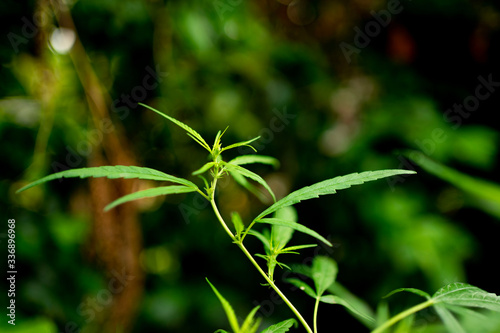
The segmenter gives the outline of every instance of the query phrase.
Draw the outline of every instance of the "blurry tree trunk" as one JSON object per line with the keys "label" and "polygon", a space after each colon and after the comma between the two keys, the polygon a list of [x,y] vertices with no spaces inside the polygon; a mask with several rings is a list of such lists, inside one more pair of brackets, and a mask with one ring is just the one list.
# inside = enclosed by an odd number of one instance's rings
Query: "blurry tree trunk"
{"label": "blurry tree trunk", "polygon": [[[116,179],[111,181],[103,178],[89,178],[93,219],[92,234],[93,250],[98,263],[103,266],[107,274],[106,287],[112,296],[112,302],[99,313],[95,322],[88,323],[100,332],[127,332],[131,331],[143,289],[144,274],[140,267],[139,256],[142,245],[142,239],[141,230],[138,224],[138,214],[134,203],[123,204],[108,212],[104,212],[105,205],[122,196],[132,192],[133,180]],[[60,26],[74,31],[77,40],[69,53],[85,92],[88,105],[95,128],[102,136],[102,146],[97,145],[88,160],[89,166],[114,165],[136,165],[133,153],[128,149],[129,145],[120,125],[111,123],[109,108],[111,104],[111,99],[100,83],[90,64],[83,46],[80,41],[69,10],[63,1],[57,0],[52,0],[52,6]],[[109,131],[102,128],[112,128]]]}

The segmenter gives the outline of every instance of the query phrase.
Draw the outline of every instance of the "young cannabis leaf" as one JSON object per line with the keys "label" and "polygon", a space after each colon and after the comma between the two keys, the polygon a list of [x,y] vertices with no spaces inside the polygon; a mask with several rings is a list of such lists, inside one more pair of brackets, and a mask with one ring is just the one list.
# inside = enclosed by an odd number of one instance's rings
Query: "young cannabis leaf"
{"label": "young cannabis leaf", "polygon": [[[273,157],[261,155],[243,155],[235,158],[229,161],[228,164],[239,166],[249,164],[253,164],[255,163],[271,165],[276,169],[279,167],[279,161]],[[247,181],[245,177],[239,172],[233,168],[229,170],[229,173],[238,184],[256,196],[260,201],[264,203],[266,202],[266,198],[259,188],[255,187],[254,185]],[[262,186],[265,188],[267,186]]]}
{"label": "young cannabis leaf", "polygon": [[366,182],[402,174],[415,174],[416,172],[408,170],[381,170],[377,171],[368,171],[360,173],[354,173],[343,176],[340,176],[320,182],[310,186],[305,187],[293,192],[277,202],[265,210],[254,219],[257,221],[281,208],[299,203],[301,201],[319,197],[321,195],[334,194],[338,190],[350,188],[353,185],[359,185]]}
{"label": "young cannabis leaf", "polygon": [[[235,312],[230,304],[210,282],[208,279],[206,279],[215,294],[221,303],[225,312],[232,330],[233,330],[233,333],[256,333],[260,324],[262,318],[255,319],[255,316],[260,306],[254,307],[244,320],[241,326],[239,324]],[[289,319],[284,321],[277,324],[271,326],[260,332],[263,333],[284,333],[288,331],[288,329],[294,325],[297,325],[295,319]],[[220,329],[215,332],[215,333],[219,332],[224,333],[228,333],[227,331]]]}
{"label": "young cannabis leaf", "polygon": [[138,104],[151,110],[165,118],[169,120],[180,127],[185,130],[190,137],[204,148],[210,152],[212,152],[212,151],[209,146],[200,134],[198,133],[193,129],[187,125],[181,122],[176,119],[165,114],[147,105],[142,103],[138,103]]}
{"label": "young cannabis leaf", "polygon": [[[277,265],[281,268],[286,267],[284,268],[291,269],[286,265],[278,261],[277,259],[280,254],[298,254],[297,250],[318,246],[315,244],[299,245],[295,246],[285,247],[291,239],[295,229],[285,225],[272,224],[270,233],[267,228],[261,233],[254,230],[250,230],[250,234],[258,238],[264,244],[265,255],[259,254],[255,255],[266,260],[268,269],[268,277],[274,282],[274,271]],[[286,219],[293,223],[297,220],[297,213],[293,207],[286,207],[274,213],[277,219]],[[311,230],[308,231],[315,233]],[[301,226],[297,223],[295,224]]]}
{"label": "young cannabis leaf", "polygon": [[477,287],[464,283],[452,283],[441,288],[431,297],[428,293],[414,288],[402,288],[394,290],[385,297],[388,297],[396,293],[403,291],[414,293],[427,299],[427,301],[408,309],[393,317],[377,328],[371,333],[381,333],[397,322],[429,306],[433,306],[443,322],[449,333],[460,333],[465,331],[452,312],[467,316],[475,316],[475,311],[464,311],[464,308],[480,308],[489,310],[500,313],[500,296],[485,291]]}

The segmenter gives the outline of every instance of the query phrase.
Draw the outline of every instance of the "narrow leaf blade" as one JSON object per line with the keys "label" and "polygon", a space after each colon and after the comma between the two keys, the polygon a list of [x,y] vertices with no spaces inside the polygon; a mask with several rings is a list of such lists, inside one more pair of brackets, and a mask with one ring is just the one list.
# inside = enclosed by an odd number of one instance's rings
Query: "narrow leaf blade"
{"label": "narrow leaf blade", "polygon": [[193,172],[192,171],[192,175],[198,175],[202,174],[210,169],[216,163],[212,162],[209,162],[207,163],[197,170]]}
{"label": "narrow leaf blade", "polygon": [[282,253],[283,253],[291,251],[295,251],[307,248],[317,247],[319,245],[315,244],[305,244],[307,245],[302,245],[292,246],[285,248],[284,248],[279,252]]}
{"label": "narrow leaf blade", "polygon": [[326,239],[313,230],[310,229],[301,224],[289,221],[279,219],[275,218],[263,218],[259,220],[256,222],[261,223],[265,223],[273,225],[278,225],[291,228],[295,230],[309,235],[325,243],[330,246],[332,246],[332,244]]}
{"label": "narrow leaf blade", "polygon": [[186,131],[193,139],[210,152],[211,151],[209,146],[199,133],[198,133],[193,129],[187,125],[178,120],[159,111],[149,106],[142,103],[137,103],[140,105],[147,108],[164,117],[180,127]]}
{"label": "narrow leaf blade", "polygon": [[339,190],[348,188],[354,185],[359,185],[366,182],[402,174],[414,174],[414,171],[404,170],[380,170],[378,171],[368,171],[360,173],[354,173],[343,176],[340,176],[320,182],[310,186],[305,187],[293,192],[282,199],[278,201],[258,215],[255,219],[258,220],[266,216],[283,207],[293,205],[301,201],[319,197],[321,195],[334,194]]}
{"label": "narrow leaf blade", "polygon": [[350,312],[357,317],[361,318],[368,323],[369,323],[370,327],[374,326],[376,321],[375,320],[372,316],[370,316],[365,313],[358,311],[358,309],[342,298],[338,296],[330,295],[320,296],[320,301],[325,303],[332,304],[338,304],[343,306]]}
{"label": "narrow leaf blade", "polygon": [[458,321],[449,310],[447,310],[444,306],[437,304],[433,306],[435,307],[434,308],[441,319],[445,325],[445,326],[449,333],[466,333],[465,331]]}
{"label": "narrow leaf blade", "polygon": [[96,178],[101,177],[105,177],[111,179],[123,178],[128,179],[132,178],[162,181],[167,181],[184,185],[195,188],[197,188],[197,185],[185,179],[180,178],[161,172],[157,170],[143,167],[131,166],[124,166],[118,165],[116,166],[105,166],[84,168],[72,169],[49,175],[27,185],[17,191],[17,193],[21,192],[32,187],[52,180],[64,178],[85,178],[92,177]]}
{"label": "narrow leaf blade", "polygon": [[209,284],[221,303],[223,307],[229,322],[232,330],[235,332],[239,332],[240,330],[236,315],[231,305],[230,304],[219,292],[210,282],[208,279],[206,279]]}
{"label": "narrow leaf blade", "polygon": [[267,237],[261,233],[260,233],[257,231],[253,230],[249,230],[248,233],[249,234],[256,237],[257,238],[263,243],[264,247],[266,249],[266,253],[270,248],[270,245],[268,237]]}
{"label": "narrow leaf blade", "polygon": [[107,211],[117,206],[127,202],[144,198],[172,194],[176,194],[192,192],[196,191],[196,189],[192,187],[182,186],[161,186],[163,187],[158,187],[144,190],[129,194],[122,197],[114,201],[106,206],[104,210]]}
{"label": "narrow leaf blade", "polygon": [[375,323],[366,320],[365,318],[374,318],[375,314],[371,307],[363,300],[358,297],[352,293],[343,286],[336,280],[327,290],[331,293],[342,298],[358,311],[364,315],[362,317],[355,315],[364,325],[371,329],[375,328]]}
{"label": "narrow leaf blade", "polygon": [[250,331],[253,326],[260,324],[261,317],[256,320],[254,318],[256,313],[260,307],[261,306],[257,306],[252,309],[252,310],[247,316],[244,321],[241,327],[241,332],[246,332]]}
{"label": "narrow leaf blade", "polygon": [[[249,146],[250,142],[251,143],[259,139],[261,137],[259,136],[254,138],[243,142],[235,143],[223,148],[220,152],[234,148],[236,148],[242,146]],[[253,147],[250,146],[252,149]]]}
{"label": "narrow leaf blade", "polygon": [[280,164],[278,160],[275,158],[269,156],[259,155],[243,155],[235,158],[229,161],[228,163],[236,165],[240,165],[256,163],[265,164],[273,166],[274,168],[278,168]]}
{"label": "narrow leaf blade", "polygon": [[231,164],[227,163],[223,164],[226,166],[229,171],[235,171],[239,173],[243,176],[251,179],[257,182],[263,186],[271,195],[273,199],[273,201],[276,201],[275,195],[269,186],[265,181],[263,178],[247,169],[244,168],[238,165]]}
{"label": "narrow leaf blade", "polygon": [[246,189],[253,194],[262,202],[266,202],[266,197],[264,193],[258,188],[252,184],[244,177],[238,172],[233,170],[234,171],[230,171],[230,174],[237,183],[241,186]]}
{"label": "narrow leaf blade", "polygon": [[430,299],[431,297],[429,294],[421,290],[414,288],[399,288],[392,291],[383,297],[383,298],[387,298],[397,293],[402,292],[410,292],[423,297],[427,299]]}

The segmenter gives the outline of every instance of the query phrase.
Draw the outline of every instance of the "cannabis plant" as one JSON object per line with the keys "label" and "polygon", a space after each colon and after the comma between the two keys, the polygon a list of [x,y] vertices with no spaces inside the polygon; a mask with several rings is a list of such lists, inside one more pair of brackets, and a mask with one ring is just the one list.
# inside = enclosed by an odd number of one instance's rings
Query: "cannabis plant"
{"label": "cannabis plant", "polygon": [[[217,133],[211,147],[198,132],[187,125],[149,106],[141,104],[182,128],[197,143],[209,153],[210,160],[191,174],[199,178],[201,186],[192,181],[174,176],[151,168],[132,166],[104,166],[68,170],[49,175],[21,188],[19,192],[54,179],[77,177],[135,178],[169,183],[175,185],[164,185],[126,195],[108,204],[104,210],[109,210],[123,203],[148,197],[193,192],[197,192],[209,202],[218,221],[232,242],[241,250],[265,281],[265,286],[273,289],[290,309],[295,317],[278,323],[264,329],[261,333],[276,333],[288,331],[298,320],[308,333],[318,333],[317,322],[319,303],[338,304],[343,306],[369,329],[377,333],[383,332],[398,321],[426,307],[434,306],[450,332],[462,332],[460,325],[450,311],[464,313],[463,307],[477,307],[500,311],[500,301],[498,296],[487,293],[478,288],[464,284],[455,284],[449,285],[438,291],[432,297],[425,292],[409,288],[397,289],[413,292],[425,297],[426,301],[391,318],[381,315],[375,316],[368,306],[341,286],[336,280],[338,269],[334,260],[325,256],[318,256],[313,259],[311,267],[302,265],[295,266],[294,270],[306,279],[292,278],[286,280],[315,300],[312,322],[312,327],[275,283],[274,276],[276,268],[291,269],[277,259],[283,254],[296,254],[303,249],[317,245],[310,244],[287,246],[294,232],[301,232],[329,246],[333,246],[327,239],[297,220],[297,216],[292,206],[304,200],[317,198],[321,195],[334,194],[338,191],[370,181],[392,176],[416,173],[409,170],[388,170],[368,171],[339,176],[299,189],[278,200],[270,187],[262,177],[244,167],[249,164],[259,163],[277,167],[279,163],[275,158],[256,154],[242,155],[228,161],[224,160],[223,153],[231,149],[246,146],[257,151],[250,145],[260,137],[245,141],[223,146],[222,138],[226,130]],[[253,182],[255,182],[268,192],[274,203],[250,221],[243,221],[238,212],[233,212],[230,218],[231,224],[222,216],[217,206],[216,191],[219,180],[226,176],[230,176],[238,183],[258,196],[261,194]],[[225,310],[231,330],[235,333],[256,333],[260,325],[260,320],[256,315],[259,307],[254,307],[241,324],[231,305],[212,284],[208,282]],[[264,254],[252,255],[245,246],[244,242],[248,236],[256,237],[263,245]],[[267,264],[264,268],[257,262],[256,257],[264,259]],[[270,227],[257,230],[257,225],[267,225]],[[219,328],[218,332],[228,332]],[[308,278],[313,284],[306,283]]]}

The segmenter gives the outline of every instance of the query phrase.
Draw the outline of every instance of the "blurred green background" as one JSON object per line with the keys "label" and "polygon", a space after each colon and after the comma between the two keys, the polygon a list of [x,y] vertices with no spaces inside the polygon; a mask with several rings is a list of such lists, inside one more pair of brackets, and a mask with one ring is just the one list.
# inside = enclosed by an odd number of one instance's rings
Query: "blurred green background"
{"label": "blurred green background", "polygon": [[[375,308],[383,295],[399,287],[416,287],[432,293],[444,284],[462,280],[499,295],[499,204],[486,208],[483,201],[409,163],[398,151],[417,148],[433,159],[472,176],[499,183],[499,121],[494,115],[500,104],[500,7],[496,1],[323,0],[195,1],[128,0],[6,1],[0,3],[2,25],[0,91],[1,176],[0,191],[2,226],[0,234],[1,253],[6,253],[8,219],[16,219],[16,327],[7,324],[4,313],[0,332],[134,332],[209,332],[228,327],[222,308],[206,282],[206,276],[233,305],[242,318],[258,303],[266,325],[291,317],[291,311],[275,299],[243,255],[231,243],[206,204],[193,194],[140,201],[103,215],[102,208],[117,194],[155,185],[145,182],[106,180],[100,182],[75,179],[52,182],[15,195],[15,191],[25,183],[59,170],[95,165],[130,164],[151,167],[198,182],[190,173],[205,163],[207,155],[179,128],[136,104],[140,101],[182,120],[211,142],[218,130],[230,126],[223,138],[224,145],[262,135],[255,146],[259,154],[274,156],[282,162],[279,170],[255,167],[280,197],[298,188],[342,174],[387,168],[416,168],[418,175],[374,182],[296,205],[300,221],[328,237],[335,247],[305,250],[303,255],[284,258],[286,263],[307,262],[317,253],[329,255],[339,263],[338,281]],[[247,222],[266,206],[229,180],[220,187],[219,200],[223,216],[237,210]],[[320,309],[319,323],[324,332],[336,325],[347,327],[349,332],[367,331],[340,307],[326,305]],[[276,278],[284,293],[311,319],[313,301],[281,281],[281,272]],[[395,296],[390,302],[393,311],[415,304],[414,296]],[[257,241],[248,240],[251,253],[262,252]],[[226,160],[249,150],[228,151]],[[305,236],[297,235],[294,244],[312,241]],[[436,322],[436,317],[426,314],[423,324]]]}

